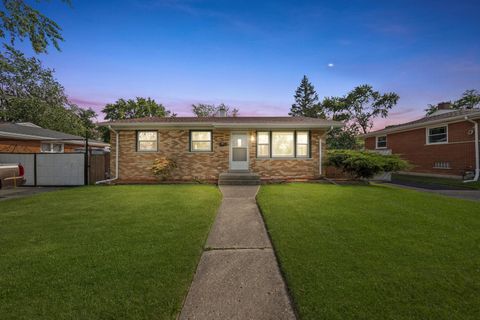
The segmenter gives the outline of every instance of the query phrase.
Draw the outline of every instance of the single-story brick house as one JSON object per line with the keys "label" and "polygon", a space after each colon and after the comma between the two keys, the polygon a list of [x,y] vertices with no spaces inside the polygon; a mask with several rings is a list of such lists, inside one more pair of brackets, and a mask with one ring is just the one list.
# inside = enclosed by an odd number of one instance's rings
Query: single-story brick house
{"label": "single-story brick house", "polygon": [[[0,153],[60,153],[81,152],[85,150],[85,140],[83,137],[43,128],[31,123],[22,123],[0,122]],[[100,141],[89,140],[89,149],[105,149],[110,144]]]}
{"label": "single-story brick house", "polygon": [[121,182],[147,182],[156,180],[151,169],[154,160],[160,157],[165,157],[176,160],[177,167],[171,174],[170,180],[185,181],[195,180],[216,182],[223,173],[232,172],[251,172],[263,180],[276,179],[282,180],[301,179],[316,179],[323,175],[322,162],[325,146],[324,140],[326,132],[331,128],[344,126],[340,122],[302,117],[173,117],[163,118],[153,117],[106,122],[102,124],[109,127],[111,131],[111,164],[113,180]]}
{"label": "single-story brick house", "polygon": [[409,161],[413,166],[408,173],[420,175],[464,178],[467,173],[476,174],[477,180],[479,173],[479,136],[478,127],[480,120],[480,109],[460,110],[452,110],[449,103],[443,103],[438,105],[438,111],[429,116],[409,122],[397,125],[389,126],[381,130],[375,131],[364,135],[366,150],[389,151]]}

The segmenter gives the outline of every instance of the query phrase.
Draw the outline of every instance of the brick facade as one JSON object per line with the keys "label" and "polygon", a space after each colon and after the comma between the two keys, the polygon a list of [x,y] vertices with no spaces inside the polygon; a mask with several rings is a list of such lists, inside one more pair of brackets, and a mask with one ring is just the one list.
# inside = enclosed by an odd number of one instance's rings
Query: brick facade
{"label": "brick facade", "polygon": [[[465,121],[448,124],[448,143],[442,144],[426,144],[426,127],[411,130],[407,131],[387,134],[387,149],[391,149],[393,154],[397,154],[410,162],[413,167],[410,171],[416,173],[456,176],[462,176],[465,171],[473,171],[475,168],[475,154],[474,135],[469,133],[473,127],[472,123]],[[375,150],[376,137],[369,137],[365,139],[365,148],[369,150]],[[450,168],[446,169],[434,168],[435,162],[449,162]],[[440,124],[434,126],[443,126]]]}
{"label": "brick facade", "polygon": [[[152,174],[151,169],[154,159],[163,156],[174,159],[177,163],[177,168],[173,171],[169,180],[178,181],[191,181],[196,180],[213,182],[217,180],[220,173],[227,172],[229,168],[230,142],[230,129],[213,129],[213,152],[189,152],[189,129],[159,129],[158,134],[158,152],[136,152],[136,130],[119,130],[119,181],[124,182],[149,182],[157,181],[156,177]],[[261,159],[256,157],[256,131],[248,130],[249,166],[250,171],[257,173],[265,180],[272,179],[314,179],[319,177],[319,140],[325,131],[317,130],[311,131],[311,157],[307,159]],[[116,135],[111,133],[111,160],[112,176],[115,176]]]}

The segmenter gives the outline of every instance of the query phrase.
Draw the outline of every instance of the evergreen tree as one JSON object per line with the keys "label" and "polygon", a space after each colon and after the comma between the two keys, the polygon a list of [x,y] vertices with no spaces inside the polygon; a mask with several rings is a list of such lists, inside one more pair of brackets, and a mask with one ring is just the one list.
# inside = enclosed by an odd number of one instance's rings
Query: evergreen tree
{"label": "evergreen tree", "polygon": [[319,118],[325,118],[325,115],[322,111],[321,107],[318,102],[319,102],[318,95],[315,90],[313,85],[311,84],[306,75],[302,78],[300,85],[297,89],[294,96],[295,102],[292,106],[289,113],[290,116],[301,116]]}

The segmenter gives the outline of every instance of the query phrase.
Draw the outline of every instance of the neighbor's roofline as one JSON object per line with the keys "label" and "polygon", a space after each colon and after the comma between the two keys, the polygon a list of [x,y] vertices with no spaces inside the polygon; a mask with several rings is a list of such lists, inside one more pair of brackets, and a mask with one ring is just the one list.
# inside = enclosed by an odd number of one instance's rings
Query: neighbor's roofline
{"label": "neighbor's roofline", "polygon": [[449,123],[461,122],[467,119],[480,119],[480,110],[479,112],[473,113],[466,115],[461,115],[447,118],[443,118],[430,121],[420,122],[422,123],[416,123],[409,125],[399,125],[395,127],[391,128],[387,128],[380,130],[375,131],[362,135],[363,138],[373,137],[384,134],[400,132],[407,131],[420,128],[427,127],[434,124]]}
{"label": "neighbor's roofline", "polygon": [[[16,138],[22,140],[32,140],[50,142],[59,142],[67,144],[81,145],[85,145],[85,140],[80,139],[76,140],[71,138],[63,139],[31,135],[1,131],[0,132],[0,137],[11,138]],[[89,145],[96,146],[103,146],[105,147],[110,144],[94,140],[89,140]]]}
{"label": "neighbor's roofline", "polygon": [[182,123],[176,122],[172,123],[152,122],[104,122],[99,124],[101,126],[111,127],[115,129],[147,128],[169,128],[171,129],[188,127],[193,128],[222,128],[226,129],[230,128],[235,129],[265,129],[269,128],[288,129],[293,129],[297,128],[306,129],[320,129],[339,128],[344,126],[344,124],[339,122],[335,123],[318,124],[312,123],[270,123],[266,122],[252,123],[230,123],[208,122],[203,123],[199,122],[188,122]]}

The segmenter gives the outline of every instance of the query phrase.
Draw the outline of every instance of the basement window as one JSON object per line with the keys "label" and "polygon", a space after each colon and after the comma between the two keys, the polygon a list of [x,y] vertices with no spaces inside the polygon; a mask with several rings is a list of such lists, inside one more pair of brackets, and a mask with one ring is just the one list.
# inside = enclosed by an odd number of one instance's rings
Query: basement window
{"label": "basement window", "polygon": [[439,126],[441,127],[437,127],[427,128],[427,144],[436,144],[447,143],[448,141],[448,127],[446,126]]}
{"label": "basement window", "polygon": [[137,134],[137,151],[142,152],[154,152],[158,151],[158,140],[157,142],[158,137],[157,136],[158,132],[156,131],[138,131]]}
{"label": "basement window", "polygon": [[435,162],[433,168],[438,169],[450,169],[450,162],[442,161],[438,161],[440,162]]}

